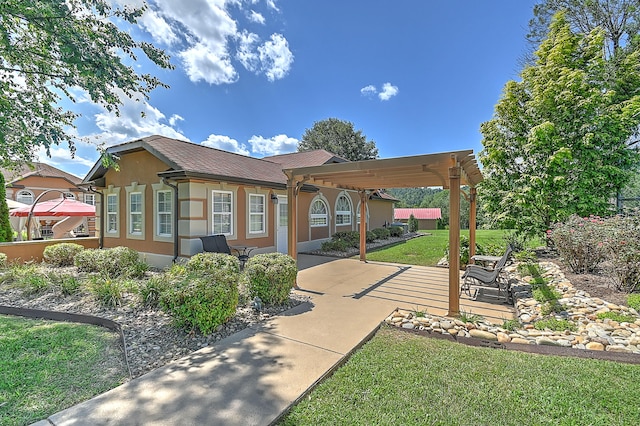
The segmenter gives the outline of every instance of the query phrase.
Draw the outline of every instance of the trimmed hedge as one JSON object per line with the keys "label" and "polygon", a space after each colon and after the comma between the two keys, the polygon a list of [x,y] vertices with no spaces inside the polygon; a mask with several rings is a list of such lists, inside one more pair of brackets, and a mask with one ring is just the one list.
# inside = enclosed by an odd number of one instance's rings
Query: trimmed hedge
{"label": "trimmed hedge", "polygon": [[43,258],[45,262],[51,265],[59,267],[69,266],[73,266],[75,256],[84,250],[84,247],[78,244],[72,243],[60,243],[45,247],[43,254]]}
{"label": "trimmed hedge", "polygon": [[125,247],[116,247],[107,249],[89,249],[79,252],[74,259],[74,263],[79,271],[101,273],[111,277],[123,276],[128,277],[141,277],[148,269],[148,265],[139,259],[138,251]]}
{"label": "trimmed hedge", "polygon": [[291,289],[295,286],[297,274],[297,265],[295,260],[287,255],[279,253],[268,253],[256,255],[248,260],[244,271],[248,279],[248,290],[251,298],[259,297],[265,305],[275,305],[284,303],[288,299]]}

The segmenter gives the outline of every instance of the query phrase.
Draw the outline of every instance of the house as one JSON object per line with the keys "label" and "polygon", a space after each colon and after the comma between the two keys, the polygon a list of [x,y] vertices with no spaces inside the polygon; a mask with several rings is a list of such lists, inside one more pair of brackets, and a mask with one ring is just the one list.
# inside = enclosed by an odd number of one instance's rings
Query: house
{"label": "house", "polygon": [[418,229],[423,230],[433,230],[437,229],[437,221],[442,218],[441,212],[441,208],[396,208],[394,211],[394,220],[397,222],[407,223],[412,214],[418,221]]}
{"label": "house", "polygon": [[[95,195],[80,186],[82,179],[64,171],[47,164],[39,162],[28,164],[24,163],[12,170],[0,169],[5,179],[7,199],[30,205],[37,201],[45,201],[63,197],[95,205]],[[40,231],[45,236],[50,233],[52,227],[61,219],[54,217],[40,217]],[[76,230],[84,235],[88,234],[92,235],[95,231],[95,220],[91,218],[82,225],[82,230]]]}
{"label": "house", "polygon": [[[179,258],[186,258],[202,251],[201,235],[224,234],[230,245],[258,247],[251,253],[274,252],[287,252],[288,230],[287,178],[282,169],[288,167],[314,166],[348,161],[324,150],[279,155],[258,159],[161,136],[151,136],[108,148],[107,152],[118,158],[119,171],[106,168],[98,161],[85,177],[83,184],[100,195],[96,198],[99,232],[103,247],[128,246],[140,252],[151,265],[164,266]],[[360,219],[360,195],[355,191],[302,184],[297,199],[297,248],[302,252],[318,248],[337,231],[358,230]],[[368,229],[380,227],[393,220],[393,199],[380,192],[370,194],[365,219]]]}

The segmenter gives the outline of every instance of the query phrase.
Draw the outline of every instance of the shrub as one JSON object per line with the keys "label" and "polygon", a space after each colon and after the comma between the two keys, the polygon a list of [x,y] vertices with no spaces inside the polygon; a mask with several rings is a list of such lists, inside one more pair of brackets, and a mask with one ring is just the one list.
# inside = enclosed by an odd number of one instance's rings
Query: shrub
{"label": "shrub", "polygon": [[502,328],[508,331],[513,331],[519,328],[520,324],[518,320],[516,319],[504,319],[503,321]]}
{"label": "shrub", "polygon": [[240,270],[240,264],[237,257],[222,253],[205,252],[203,253],[199,253],[190,258],[185,267],[187,273],[192,272],[199,272],[216,275],[228,275],[230,281],[233,281],[237,286]]}
{"label": "shrub", "polygon": [[238,303],[238,273],[226,274],[219,269],[209,270],[205,268],[206,272],[196,269],[205,264],[210,264],[208,258],[204,262],[196,261],[197,266],[193,268],[186,267],[173,270],[163,276],[167,281],[160,291],[160,305],[170,312],[178,326],[191,330],[197,329],[204,335],[210,334],[216,327],[226,322],[235,314]]}
{"label": "shrub", "polygon": [[632,323],[636,321],[637,317],[635,316],[622,314],[618,312],[610,311],[608,312],[601,312],[596,315],[598,319],[609,319],[620,323],[625,322]]}
{"label": "shrub", "polygon": [[245,268],[245,272],[248,278],[248,287],[250,298],[258,297],[266,304],[280,304],[284,302],[288,299],[290,291],[295,285],[297,273],[297,265],[295,260],[289,256],[279,253],[266,253],[257,255],[249,259]]}
{"label": "shrub", "polygon": [[388,228],[391,237],[401,237],[404,235],[404,231],[403,227],[397,226],[392,226]]}
{"label": "shrub", "polygon": [[66,296],[76,294],[79,290],[83,283],[73,275],[69,274],[50,274],[51,279],[61,294]]}
{"label": "shrub", "polygon": [[337,240],[326,241],[321,244],[321,250],[330,252],[331,251],[346,252],[353,247],[347,240]]}
{"label": "shrub", "polygon": [[506,232],[503,236],[503,240],[505,241],[505,245],[510,245],[513,251],[516,253],[523,251],[527,247],[528,239],[527,235],[518,232],[514,230]]}
{"label": "shrub", "polygon": [[640,215],[635,214],[627,216],[616,216],[606,220],[608,233],[607,237],[601,245],[604,248],[606,261],[603,265],[604,269],[612,280],[617,289],[622,291],[631,292],[640,289]]}
{"label": "shrub", "polygon": [[[462,235],[460,238],[460,268],[463,269],[468,265],[470,257],[470,244],[469,237]],[[480,245],[476,244],[476,249],[475,253],[480,255],[485,253],[484,248]],[[448,261],[449,259],[449,244],[447,241],[447,245],[445,249],[445,255]]]}
{"label": "shrub", "polygon": [[418,219],[415,218],[413,214],[411,214],[408,220],[408,232],[416,232],[418,231],[419,223]]}
{"label": "shrub", "polygon": [[32,272],[34,273],[22,275],[18,281],[18,285],[26,295],[31,295],[40,294],[47,291],[51,288],[51,282],[48,276],[36,271]]}
{"label": "shrub", "polygon": [[376,228],[371,231],[377,237],[375,238],[380,240],[387,239],[390,237],[390,232],[388,229],[384,228]]}
{"label": "shrub", "polygon": [[166,274],[159,274],[161,275],[154,276],[147,280],[142,281],[138,285],[138,293],[137,293],[141,303],[146,306],[153,307],[157,307],[160,303],[161,295],[168,289],[170,280],[167,278]]}
{"label": "shrub", "polygon": [[559,320],[555,318],[548,318],[536,321],[534,324],[535,329],[540,330],[563,331],[565,330],[574,331],[576,330],[576,326],[571,321],[564,319]]}
{"label": "shrub", "polygon": [[349,246],[353,247],[357,247],[359,243],[359,232],[355,231],[340,231],[335,233],[332,237],[332,241],[342,241],[346,242]]}
{"label": "shrub", "polygon": [[514,255],[514,259],[518,262],[524,262],[528,263],[535,262],[537,259],[536,253],[529,249],[525,249],[523,250],[518,252],[514,252],[513,257]]}
{"label": "shrub", "polygon": [[108,307],[115,307],[120,306],[124,298],[124,294],[131,283],[126,283],[116,278],[112,278],[105,275],[101,275],[97,276],[92,276],[89,282],[88,288],[90,292],[101,305]]}
{"label": "shrub", "polygon": [[107,249],[88,249],[81,252],[75,256],[74,263],[79,271],[92,272],[97,272],[110,277],[122,276],[132,278],[141,277],[148,269],[148,265],[139,259],[138,251],[125,247],[116,247]]}
{"label": "shrub", "polygon": [[606,251],[603,243],[606,239],[608,233],[605,225],[605,221],[598,217],[592,216],[586,219],[576,215],[572,215],[564,222],[556,224],[552,227],[549,236],[558,252],[569,268],[575,273],[594,272],[605,259]]}
{"label": "shrub", "polygon": [[43,258],[46,263],[59,267],[70,266],[74,265],[74,259],[77,254],[84,250],[84,247],[78,244],[72,243],[60,243],[45,247],[43,254]]}
{"label": "shrub", "polygon": [[[367,245],[369,243],[370,243],[374,242],[377,238],[376,234],[371,231],[367,231],[366,233],[366,237],[365,237]],[[359,244],[358,245],[359,247]]]}
{"label": "shrub", "polygon": [[7,255],[4,253],[0,253],[0,269],[3,269],[7,267],[7,263],[8,259]]}
{"label": "shrub", "polygon": [[639,312],[640,312],[640,294],[631,294],[627,296],[627,300],[628,306],[634,309]]}

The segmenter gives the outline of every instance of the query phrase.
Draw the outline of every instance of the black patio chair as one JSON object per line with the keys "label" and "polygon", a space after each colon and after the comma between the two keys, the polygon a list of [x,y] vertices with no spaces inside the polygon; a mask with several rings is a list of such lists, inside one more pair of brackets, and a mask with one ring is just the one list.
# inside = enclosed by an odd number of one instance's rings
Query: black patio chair
{"label": "black patio chair", "polygon": [[222,253],[232,255],[232,251],[237,252],[237,256],[240,262],[241,269],[243,268],[246,262],[249,258],[249,254],[244,252],[246,252],[246,250],[242,252],[236,249],[232,249],[228,244],[225,235],[221,234],[217,234],[201,237],[200,237],[203,247],[203,251],[206,252]]}
{"label": "black patio chair", "polygon": [[477,287],[472,296],[471,291],[471,286],[498,288],[498,294],[505,298],[505,302],[509,302],[509,280],[505,273],[504,269],[509,261],[512,251],[511,245],[508,245],[504,254],[496,263],[492,268],[489,268],[476,265],[468,265],[463,275],[463,282],[460,289],[460,295],[463,291],[475,301],[478,296],[479,290]]}

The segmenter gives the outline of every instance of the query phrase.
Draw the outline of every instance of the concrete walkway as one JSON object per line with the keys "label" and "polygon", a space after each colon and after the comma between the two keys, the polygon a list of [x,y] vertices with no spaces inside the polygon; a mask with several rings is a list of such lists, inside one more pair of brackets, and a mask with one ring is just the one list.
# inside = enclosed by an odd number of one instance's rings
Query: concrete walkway
{"label": "concrete walkway", "polygon": [[[387,297],[395,279],[401,277],[408,270],[401,266],[378,263],[365,263],[349,259],[335,260],[301,255],[299,261],[300,271],[298,277],[301,294],[309,295],[311,300],[261,324],[244,330],[217,343],[142,376],[90,400],[51,416],[38,425],[268,425],[310,388],[332,370],[374,332],[387,315],[399,306],[398,297]],[[420,301],[407,298],[401,304],[408,308],[421,305]]]}

